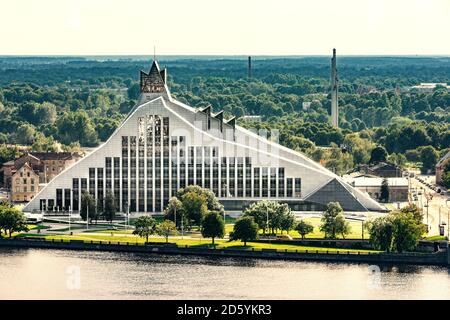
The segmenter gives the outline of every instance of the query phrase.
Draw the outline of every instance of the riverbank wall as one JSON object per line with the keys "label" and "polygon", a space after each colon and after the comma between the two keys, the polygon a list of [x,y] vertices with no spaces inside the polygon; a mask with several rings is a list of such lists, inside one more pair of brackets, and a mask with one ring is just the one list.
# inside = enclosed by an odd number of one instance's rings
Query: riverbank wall
{"label": "riverbank wall", "polygon": [[[284,240],[277,239],[276,243],[293,245],[292,244],[305,246],[320,247],[334,248],[341,249],[352,249],[356,250],[361,249],[368,250],[373,249],[373,247],[369,240],[355,239],[334,239],[312,238],[308,238],[304,239]],[[416,252],[432,253],[438,250],[446,250],[447,246],[447,241],[436,241],[420,240],[416,248]],[[261,239],[254,242],[267,243],[271,243],[275,241],[273,240],[265,239]]]}
{"label": "riverbank wall", "polygon": [[383,264],[405,264],[450,266],[450,255],[447,251],[443,251],[434,253],[378,253],[339,251],[322,252],[314,250],[280,250],[270,249],[254,250],[199,248],[191,247],[180,247],[174,244],[154,244],[118,243],[102,241],[85,241],[75,240],[67,241],[36,239],[0,239],[0,247],[15,248],[33,248],[100,251],[125,252],[182,255],[189,255],[213,257],[230,257],[264,259],[273,259],[307,261],[341,262],[354,263]]}

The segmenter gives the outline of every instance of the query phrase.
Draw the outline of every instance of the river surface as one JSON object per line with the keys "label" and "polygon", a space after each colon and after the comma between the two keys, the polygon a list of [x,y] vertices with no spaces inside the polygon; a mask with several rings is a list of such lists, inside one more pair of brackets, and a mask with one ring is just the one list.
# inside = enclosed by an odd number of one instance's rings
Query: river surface
{"label": "river surface", "polygon": [[224,258],[211,258],[188,256],[107,252],[75,251],[40,249],[8,249],[0,248],[0,299],[450,299],[450,271],[444,267],[404,266],[372,266],[365,264],[302,262]]}

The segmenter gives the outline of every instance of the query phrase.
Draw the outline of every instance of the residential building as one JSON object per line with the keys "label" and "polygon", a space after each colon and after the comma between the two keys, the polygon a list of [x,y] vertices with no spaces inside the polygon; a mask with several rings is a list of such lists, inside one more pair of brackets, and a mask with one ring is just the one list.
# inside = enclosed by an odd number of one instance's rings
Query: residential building
{"label": "residential building", "polygon": [[403,169],[398,166],[392,163],[386,162],[381,162],[374,165],[364,165],[360,166],[359,171],[362,173],[375,176],[387,178],[394,177],[402,177],[403,175]]}
{"label": "residential building", "polygon": [[16,159],[3,164],[3,184],[6,189],[10,191],[10,200],[14,202],[17,201],[28,201],[32,199],[42,187],[67,168],[71,166],[82,157],[80,154],[67,152],[56,153],[52,152],[32,152],[27,153]]}
{"label": "residential building", "polygon": [[346,179],[352,186],[363,192],[368,194],[372,198],[377,201],[380,199],[381,191],[381,187],[384,179],[386,179],[388,183],[389,191],[389,202],[404,202],[408,201],[409,182],[407,178],[399,177],[383,178],[375,177],[371,177],[362,175],[360,176]]}

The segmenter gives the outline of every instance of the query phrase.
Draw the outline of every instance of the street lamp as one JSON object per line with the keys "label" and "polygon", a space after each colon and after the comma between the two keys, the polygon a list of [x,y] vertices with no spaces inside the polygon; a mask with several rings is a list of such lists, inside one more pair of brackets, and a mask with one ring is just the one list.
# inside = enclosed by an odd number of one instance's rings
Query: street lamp
{"label": "street lamp", "polygon": [[450,209],[449,202],[450,204],[450,199],[448,199],[446,200],[447,212],[447,237],[449,241],[450,239]]}
{"label": "street lamp", "polygon": [[429,222],[429,200],[430,202],[433,198],[433,195],[432,195],[428,193],[424,192],[426,200],[427,200],[426,204],[427,210],[427,234],[431,228],[430,229]]}
{"label": "street lamp", "polygon": [[86,228],[88,231],[89,223],[89,204],[86,200],[87,219],[86,220]]}
{"label": "street lamp", "polygon": [[126,212],[125,213],[125,230],[128,230],[128,224],[129,208],[128,203],[129,202],[125,201]]}
{"label": "street lamp", "polygon": [[183,218],[181,218],[181,224],[182,238],[183,240],[184,231],[183,222]]}
{"label": "street lamp", "polygon": [[71,232],[71,216],[72,208],[73,207],[69,206],[69,218],[68,216],[69,220],[69,236]]}
{"label": "street lamp", "polygon": [[362,228],[362,240],[364,240],[364,220],[361,220]]}
{"label": "street lamp", "polygon": [[176,220],[177,216],[176,203],[174,206],[174,218],[175,228],[177,225],[177,221]]}

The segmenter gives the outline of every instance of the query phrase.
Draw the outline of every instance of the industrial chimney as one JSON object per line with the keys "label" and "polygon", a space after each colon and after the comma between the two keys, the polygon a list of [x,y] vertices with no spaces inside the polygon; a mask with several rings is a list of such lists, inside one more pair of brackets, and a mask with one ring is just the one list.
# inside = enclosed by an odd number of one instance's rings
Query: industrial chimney
{"label": "industrial chimney", "polygon": [[335,127],[339,127],[338,116],[338,78],[336,64],[336,49],[333,49],[333,56],[331,60],[331,115],[332,125]]}
{"label": "industrial chimney", "polygon": [[252,69],[251,62],[251,56],[248,56],[248,78],[251,78],[252,76],[252,71],[251,67]]}

